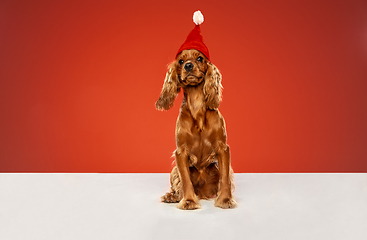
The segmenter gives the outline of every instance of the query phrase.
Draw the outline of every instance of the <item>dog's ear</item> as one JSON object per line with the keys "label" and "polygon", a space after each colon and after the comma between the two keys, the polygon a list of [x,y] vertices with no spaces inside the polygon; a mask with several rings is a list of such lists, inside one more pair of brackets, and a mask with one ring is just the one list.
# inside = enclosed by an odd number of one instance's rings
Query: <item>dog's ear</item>
{"label": "dog's ear", "polygon": [[159,110],[169,110],[173,105],[173,103],[177,95],[180,91],[180,87],[178,87],[178,77],[176,69],[176,62],[172,62],[168,67],[168,70],[159,99],[156,102],[156,109]]}
{"label": "dog's ear", "polygon": [[219,71],[215,65],[209,62],[208,63],[208,68],[205,77],[205,82],[203,90],[204,90],[204,96],[205,102],[207,107],[211,109],[217,109],[219,106],[222,96],[222,88],[221,81],[222,77]]}

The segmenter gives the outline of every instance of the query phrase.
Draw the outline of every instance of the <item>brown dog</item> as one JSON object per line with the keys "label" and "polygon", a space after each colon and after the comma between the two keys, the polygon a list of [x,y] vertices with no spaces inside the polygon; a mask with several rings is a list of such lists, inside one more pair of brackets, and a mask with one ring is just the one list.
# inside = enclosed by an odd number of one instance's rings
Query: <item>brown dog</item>
{"label": "brown dog", "polygon": [[162,197],[162,201],[169,203],[179,202],[178,208],[187,210],[200,208],[199,199],[207,199],[216,197],[215,206],[223,208],[232,208],[237,205],[232,195],[233,186],[233,172],[230,163],[230,150],[227,141],[225,122],[218,109],[221,99],[221,75],[218,69],[199,50],[184,50],[178,54],[176,60],[169,67],[160,96],[156,103],[156,109],[161,110],[167,110],[171,108],[177,95],[182,87],[184,96],[176,126],[176,142],[177,148],[174,153],[176,165],[173,169],[170,176],[171,184],[171,190]]}

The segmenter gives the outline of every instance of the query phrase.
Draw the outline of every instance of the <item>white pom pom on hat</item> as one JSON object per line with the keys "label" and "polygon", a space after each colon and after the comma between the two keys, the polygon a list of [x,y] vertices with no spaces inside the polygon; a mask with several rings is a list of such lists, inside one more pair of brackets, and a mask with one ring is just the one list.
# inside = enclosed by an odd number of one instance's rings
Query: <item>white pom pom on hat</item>
{"label": "white pom pom on hat", "polygon": [[195,12],[194,11],[193,18],[193,22],[197,25],[199,25],[203,23],[204,22],[204,18],[200,10],[199,10]]}
{"label": "white pom pom on hat", "polygon": [[181,46],[178,51],[176,55],[176,57],[184,50],[195,49],[201,52],[202,53],[210,60],[209,53],[209,51],[205,44],[204,44],[202,35],[201,34],[200,24],[204,23],[204,18],[202,13],[199,10],[193,13],[193,21],[195,25],[194,29],[190,32],[185,41]]}

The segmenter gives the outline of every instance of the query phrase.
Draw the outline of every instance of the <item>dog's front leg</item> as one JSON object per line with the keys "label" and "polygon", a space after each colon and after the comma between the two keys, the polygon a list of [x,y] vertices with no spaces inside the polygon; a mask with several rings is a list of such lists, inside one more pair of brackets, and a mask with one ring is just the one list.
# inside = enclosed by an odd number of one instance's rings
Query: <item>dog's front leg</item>
{"label": "dog's front leg", "polygon": [[237,204],[232,195],[231,185],[230,174],[230,150],[228,145],[226,144],[221,144],[221,146],[218,153],[218,161],[220,178],[219,179],[219,191],[218,196],[215,202],[215,206],[218,207],[226,209],[228,208],[232,208],[236,207]]}
{"label": "dog's front leg", "polygon": [[192,183],[190,179],[190,173],[189,169],[188,154],[186,148],[182,147],[184,148],[178,148],[175,153],[176,161],[176,165],[179,171],[180,176],[182,185],[183,196],[182,200],[178,203],[177,207],[180,209],[185,210],[191,210],[200,208],[200,206],[198,202],[198,199],[194,191],[194,189]]}

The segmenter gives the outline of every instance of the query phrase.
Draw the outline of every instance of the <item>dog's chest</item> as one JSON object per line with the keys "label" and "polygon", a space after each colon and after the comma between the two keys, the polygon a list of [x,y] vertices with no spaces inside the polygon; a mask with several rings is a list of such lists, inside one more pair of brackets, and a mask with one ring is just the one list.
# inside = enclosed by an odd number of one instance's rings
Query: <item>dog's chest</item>
{"label": "dog's chest", "polygon": [[219,116],[216,111],[211,111],[206,108],[203,91],[201,87],[185,89],[185,102],[186,106],[185,111],[187,117],[183,122],[187,123],[187,129],[191,133],[187,134],[183,130],[184,141],[189,152],[189,162],[191,166],[195,166],[197,168],[204,168],[212,162],[216,161],[216,157],[218,140],[218,129],[219,123],[218,125]]}
{"label": "dog's chest", "polygon": [[205,111],[204,96],[199,92],[193,92],[188,98],[188,107],[191,114],[191,115],[196,122],[197,126],[198,124],[199,129],[202,129],[203,125]]}
{"label": "dog's chest", "polygon": [[192,137],[193,135],[192,144],[189,148],[189,162],[191,166],[196,166],[199,170],[199,168],[203,168],[205,167],[216,160],[216,152],[215,141],[209,137],[212,131],[204,126],[203,127],[200,131],[197,127],[194,131],[193,131]]}

